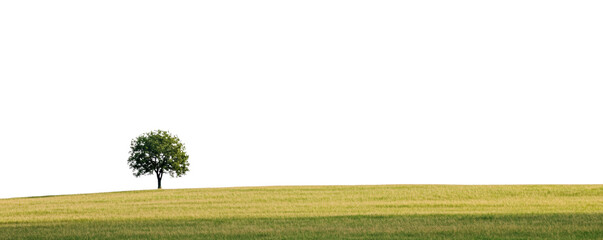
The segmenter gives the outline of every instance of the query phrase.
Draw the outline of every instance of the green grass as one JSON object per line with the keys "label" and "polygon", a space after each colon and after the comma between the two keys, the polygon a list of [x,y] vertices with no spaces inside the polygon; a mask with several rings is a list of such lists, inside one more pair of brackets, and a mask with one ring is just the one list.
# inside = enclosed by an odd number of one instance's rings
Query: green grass
{"label": "green grass", "polygon": [[0,199],[0,239],[603,239],[603,185],[530,185],[506,186],[403,185],[382,185],[378,186],[313,186],[159,190],[22,198]]}

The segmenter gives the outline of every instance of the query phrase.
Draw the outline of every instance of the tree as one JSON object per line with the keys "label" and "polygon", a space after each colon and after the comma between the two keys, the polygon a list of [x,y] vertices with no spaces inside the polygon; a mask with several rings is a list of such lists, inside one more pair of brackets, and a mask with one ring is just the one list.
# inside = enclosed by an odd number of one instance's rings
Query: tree
{"label": "tree", "polygon": [[158,183],[158,189],[161,189],[161,181],[164,173],[168,173],[171,177],[182,177],[188,170],[189,163],[188,160],[189,157],[185,151],[185,147],[177,136],[173,135],[166,131],[156,130],[141,135],[131,141],[130,157],[128,159],[128,165],[133,171],[133,175],[137,177],[144,175],[156,175]]}

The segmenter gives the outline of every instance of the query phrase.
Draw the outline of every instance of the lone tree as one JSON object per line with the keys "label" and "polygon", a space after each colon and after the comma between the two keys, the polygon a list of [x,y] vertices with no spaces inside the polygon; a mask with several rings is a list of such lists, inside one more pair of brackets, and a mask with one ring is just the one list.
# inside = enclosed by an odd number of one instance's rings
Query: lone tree
{"label": "lone tree", "polygon": [[185,147],[177,136],[173,135],[166,131],[156,130],[141,135],[131,141],[130,157],[128,159],[128,165],[133,171],[134,176],[138,177],[144,175],[149,175],[156,174],[158,182],[158,189],[161,189],[161,183],[164,173],[168,173],[171,177],[179,177],[184,175],[188,170],[189,163],[188,160],[189,156],[185,153]]}

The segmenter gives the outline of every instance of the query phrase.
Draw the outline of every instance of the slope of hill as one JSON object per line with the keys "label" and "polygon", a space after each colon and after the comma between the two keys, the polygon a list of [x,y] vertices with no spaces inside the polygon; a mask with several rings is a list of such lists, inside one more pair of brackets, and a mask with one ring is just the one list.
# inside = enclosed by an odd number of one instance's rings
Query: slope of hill
{"label": "slope of hill", "polygon": [[334,239],[580,239],[603,239],[603,185],[539,185],[493,186],[417,185],[381,185],[377,186],[308,186],[157,190],[6,199],[0,199],[0,239],[79,239],[83,238],[106,239]]}

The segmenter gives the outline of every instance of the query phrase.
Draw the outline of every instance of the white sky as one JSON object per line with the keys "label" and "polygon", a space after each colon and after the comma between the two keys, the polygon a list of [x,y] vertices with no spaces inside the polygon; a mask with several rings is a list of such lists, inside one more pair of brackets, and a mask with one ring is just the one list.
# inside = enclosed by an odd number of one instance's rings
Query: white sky
{"label": "white sky", "polygon": [[131,139],[153,129],[168,130],[181,137],[190,155],[190,172],[180,179],[164,178],[164,188],[274,185],[373,184],[550,184],[603,183],[603,3],[599,1],[362,1],[344,0],[262,1],[4,1],[0,2],[0,132],[0,198],[9,197],[145,189],[156,188],[155,176],[135,178],[126,164]]}

